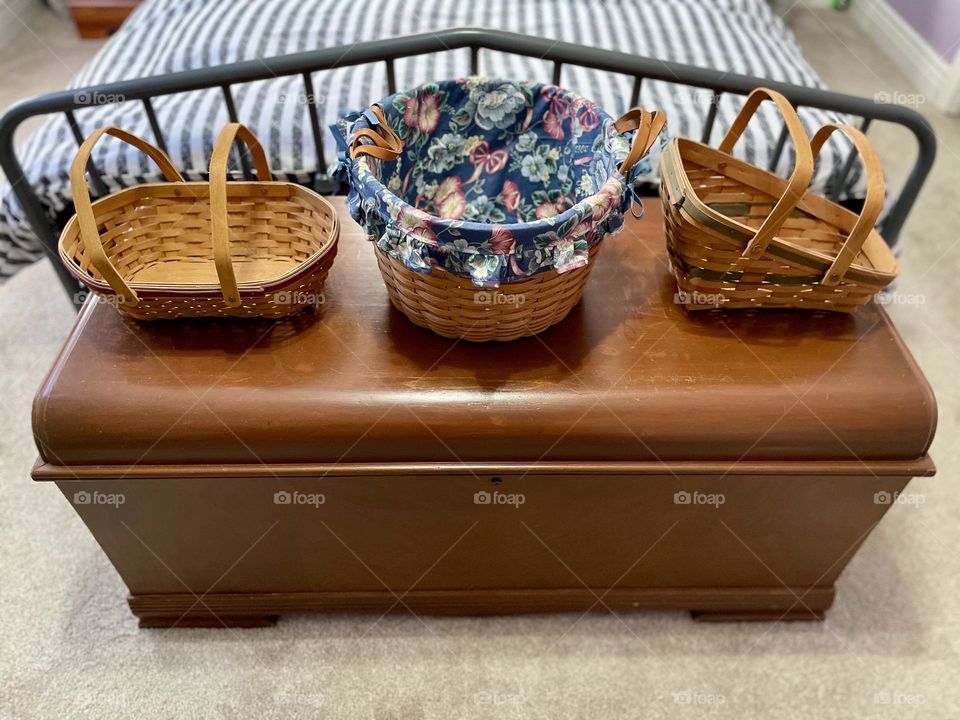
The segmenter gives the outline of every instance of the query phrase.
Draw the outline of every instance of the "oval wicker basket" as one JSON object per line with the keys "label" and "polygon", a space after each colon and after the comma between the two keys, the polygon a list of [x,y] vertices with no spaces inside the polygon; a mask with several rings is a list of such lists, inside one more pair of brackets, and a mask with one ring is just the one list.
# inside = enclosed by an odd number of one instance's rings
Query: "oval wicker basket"
{"label": "oval wicker basket", "polygon": [[[684,137],[671,140],[661,159],[661,189],[667,247],[679,290],[679,300],[687,309],[744,308],[798,308],[850,312],[868,301],[897,276],[897,265],[892,252],[874,226],[884,202],[883,172],[878,159],[865,135],[851,126],[827,124],[809,141],[791,102],[775,91],[760,87],[751,94],[717,150]],[[860,155],[867,176],[867,192],[860,216],[806,189],[812,174],[816,155],[833,131],[845,132]],[[789,181],[733,157],[730,152],[757,108],[768,98],[773,100],[784,117],[796,151],[796,165]]]}
{"label": "oval wicker basket", "polygon": [[[428,86],[453,96],[481,82],[496,86],[498,92],[526,92],[527,106],[516,110],[515,126],[510,124],[510,116],[479,119],[485,105],[471,96],[467,107],[458,109],[446,135],[434,119],[426,136],[408,121],[409,108],[430,107],[431,99],[422,88],[384,102],[390,112],[375,104],[354,126],[348,141],[352,195],[358,196],[356,215],[376,241],[395,233],[404,240],[406,255],[376,242],[376,256],[392,304],[413,322],[445,337],[479,341],[507,341],[539,333],[558,322],[579,302],[602,237],[620,226],[623,211],[630,203],[630,173],[657,139],[665,121],[664,115],[635,108],[615,122],[586,100],[555,87],[472,79]],[[508,163],[522,132],[537,136],[536,147],[554,148],[570,173],[583,173],[594,158],[607,174],[595,185],[595,194],[557,201],[559,215],[530,222],[505,223],[503,216],[517,215],[526,198],[503,204],[500,221],[473,221],[444,214],[444,203],[426,197],[424,207],[412,199],[413,180],[426,163],[438,163],[433,150],[446,152],[445,143],[454,144],[461,135],[473,143],[469,165],[448,165],[440,186],[466,187],[485,177],[488,167],[504,189],[513,184]],[[532,269],[524,267],[535,233],[556,241],[543,252],[553,252],[557,242],[577,243],[574,261],[562,267],[545,262]],[[623,135],[622,154],[613,163],[606,143]],[[464,260],[461,272],[440,265],[445,259],[460,253]],[[558,110],[549,128],[539,122],[556,107],[565,108],[565,115]],[[406,179],[394,186],[386,182],[386,170]],[[589,122],[579,127],[575,109],[589,114]],[[593,155],[577,157],[593,144]],[[492,264],[500,270],[485,277]],[[629,131],[635,133],[631,144],[627,145]]]}
{"label": "oval wicker basket", "polygon": [[[197,317],[284,317],[323,303],[323,285],[336,254],[339,226],[335,211],[325,199],[305,187],[283,182],[273,182],[265,153],[254,135],[239,123],[226,125],[217,140],[210,160],[210,183],[185,182],[164,153],[138,137],[114,127],[104,127],[91,134],[81,146],[71,168],[70,177],[76,211],[58,241],[60,258],[74,277],[129,316],[145,320]],[[96,141],[108,133],[140,149],[157,163],[168,182],[133,186],[91,203],[85,175],[87,163]],[[260,182],[227,182],[227,160],[237,137],[249,148]]]}

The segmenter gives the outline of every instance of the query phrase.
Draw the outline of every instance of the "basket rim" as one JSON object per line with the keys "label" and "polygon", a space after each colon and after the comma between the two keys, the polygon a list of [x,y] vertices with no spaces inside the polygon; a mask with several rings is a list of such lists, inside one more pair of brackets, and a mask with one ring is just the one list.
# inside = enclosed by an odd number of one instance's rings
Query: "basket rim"
{"label": "basket rim", "polygon": [[[483,223],[465,220],[445,218],[432,214],[408,203],[394,193],[375,177],[365,158],[361,156],[355,162],[364,164],[364,169],[383,190],[384,194],[396,199],[396,206],[400,208],[400,212],[410,211],[430,222],[432,227],[436,229],[438,236],[450,230],[453,225],[458,229],[480,232],[487,231],[494,227],[501,228],[512,233],[533,228],[542,228],[544,232],[549,232],[551,228],[561,225],[576,215],[585,215],[591,199],[600,195],[599,191],[591,194],[557,215],[550,218],[539,219],[533,222],[525,223],[514,222],[508,223]],[[621,200],[628,189],[628,180],[618,170],[601,186],[602,190],[616,180],[619,184],[616,197]],[[475,248],[477,254],[510,255],[514,251],[498,251]],[[605,219],[617,208],[612,203],[610,208],[595,222],[598,223]]]}
{"label": "basket rim", "polygon": [[[546,280],[545,275],[575,277],[579,271],[586,271],[590,264],[590,262],[567,271],[562,272],[552,267],[539,273],[515,280],[501,282],[497,287],[478,287],[464,283],[464,287],[474,292],[486,292],[494,295],[515,293],[521,291],[520,285],[528,285],[535,286],[541,284]],[[386,251],[374,244],[375,256],[382,257],[411,277],[421,274],[447,276],[469,281],[469,276],[459,275],[437,265],[431,265],[429,273],[424,273],[410,268]],[[588,251],[591,263],[595,259],[603,241],[602,239],[590,247]]]}
{"label": "basket rim", "polygon": [[[298,184],[281,181],[233,181],[227,183],[228,200],[231,189],[243,186],[285,186],[304,192],[329,210],[332,218],[332,226],[329,241],[301,263],[281,275],[264,282],[248,281],[237,284],[238,290],[264,294],[281,289],[291,282],[309,273],[314,266],[328,259],[332,260],[336,254],[340,231],[340,218],[335,208],[327,199],[312,189]],[[220,283],[187,284],[127,282],[130,288],[138,291],[141,296],[152,297],[178,297],[182,296],[219,297],[223,294]],[[77,216],[75,212],[64,227],[58,240],[58,255],[70,274],[89,288],[105,295],[117,295],[116,291],[104,280],[94,278],[80,270],[74,257],[66,251],[65,240],[77,225]],[[139,193],[146,189],[158,187],[183,186],[209,189],[209,183],[204,181],[187,181],[182,183],[159,182],[138,184],[107,195],[91,203],[95,215],[98,206],[127,193]]]}
{"label": "basket rim", "polygon": [[[670,138],[661,156],[661,183],[667,190],[673,204],[681,202],[681,210],[689,213],[688,202],[692,204],[699,217],[694,218],[707,225],[709,229],[736,241],[743,241],[745,247],[756,233],[755,229],[715,210],[705,203],[682,168],[684,146],[696,147],[737,166],[765,176],[786,186],[786,181],[777,174],[751,164],[699,141],[682,137]],[[885,286],[897,276],[899,268],[895,257],[877,229],[872,228],[867,241],[873,240],[872,249],[886,256],[893,268],[890,272],[866,266],[854,260],[845,274],[846,279],[873,286]],[[765,252],[792,263],[814,270],[826,271],[836,258],[821,252],[800,246],[778,235],[773,237]],[[857,220],[857,214],[807,188],[797,205],[798,209],[808,201],[827,204],[852,221]],[[858,256],[865,254],[866,242]],[[819,220],[817,213],[809,213]]]}
{"label": "basket rim", "polygon": [[[576,216],[586,216],[587,211],[591,209],[590,200],[601,195],[599,190],[578,201],[562,212],[550,218],[544,218],[527,223],[483,223],[470,220],[460,220],[434,215],[407,202],[376,178],[365,157],[360,157],[355,162],[364,164],[364,169],[383,190],[384,194],[396,199],[396,205],[401,213],[411,212],[429,222],[439,236],[453,228],[475,232],[489,232],[494,226],[515,234],[521,230],[530,231],[534,228],[547,232]],[[616,193],[614,197],[618,202],[622,202],[624,194],[629,191],[628,181],[617,169],[599,189],[612,185]],[[493,249],[473,248],[477,255],[513,255],[513,250],[497,251]],[[594,224],[599,224],[618,208],[614,202]]]}

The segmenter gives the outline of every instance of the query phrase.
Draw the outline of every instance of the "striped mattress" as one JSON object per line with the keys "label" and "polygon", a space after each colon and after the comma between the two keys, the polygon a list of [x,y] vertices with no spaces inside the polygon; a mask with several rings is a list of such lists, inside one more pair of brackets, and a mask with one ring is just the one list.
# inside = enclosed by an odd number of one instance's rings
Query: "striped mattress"
{"label": "striped mattress", "polygon": [[[72,88],[352,43],[456,27],[475,26],[505,30],[816,87],[823,86],[802,55],[789,29],[763,0],[486,0],[477,3],[458,0],[368,0],[348,3],[343,0],[146,0],[74,79]],[[308,184],[314,175],[334,162],[334,143],[327,130],[324,159],[316,157],[299,75],[233,87],[239,118],[253,129],[267,149],[276,176]],[[217,130],[228,120],[220,89],[156,98],[154,105],[173,161],[190,179],[202,178]],[[51,217],[59,225],[71,211],[67,172],[77,147],[63,115],[50,117],[27,141],[19,153],[28,178]],[[379,64],[317,72],[313,78],[324,128],[349,111],[363,108],[386,94],[385,67]],[[640,104],[667,111],[669,134],[700,137],[711,94],[672,83],[644,82]],[[42,256],[40,245],[7,185],[0,190],[0,281]],[[633,78],[565,65],[561,84],[591,99],[612,114],[622,113],[630,97]],[[150,161],[131,148],[111,140],[99,145],[93,157],[109,189],[160,179]],[[464,50],[397,61],[397,81],[400,88],[468,74],[469,54]],[[103,124],[115,124],[151,140],[152,134],[141,103],[79,109],[76,114],[84,134]],[[549,80],[553,68],[545,61],[482,51],[480,65],[482,74],[522,80]],[[782,126],[770,106],[761,113],[736,150],[742,157],[766,166]],[[821,190],[847,154],[846,140],[835,136],[823,153],[813,186]],[[724,95],[719,106],[713,142],[736,114],[740,99]],[[805,108],[800,112],[808,132],[837,117],[832,113]],[[850,195],[858,194],[860,172],[855,167],[848,186]],[[789,173],[790,154],[785,152],[778,171]]]}

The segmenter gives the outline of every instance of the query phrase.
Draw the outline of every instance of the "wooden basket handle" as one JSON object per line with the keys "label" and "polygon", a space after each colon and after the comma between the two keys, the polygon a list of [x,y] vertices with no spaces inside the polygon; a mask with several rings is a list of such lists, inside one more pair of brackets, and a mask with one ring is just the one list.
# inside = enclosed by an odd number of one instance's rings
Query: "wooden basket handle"
{"label": "wooden basket handle", "polygon": [[[374,104],[368,112],[374,116],[375,120],[374,125],[379,131],[372,128],[360,128],[353,135],[350,142],[349,154],[352,159],[362,155],[366,155],[380,160],[393,161],[399,156],[403,148],[403,144],[398,134],[391,128],[379,106]],[[360,143],[361,138],[370,138],[373,143]]]}
{"label": "wooden basket handle", "polygon": [[814,166],[812,149],[799,117],[792,104],[781,94],[771,89],[761,87],[752,91],[718,147],[719,152],[731,154],[733,147],[764,100],[771,99],[776,104],[785,122],[796,152],[796,163],[786,189],[742,253],[742,258],[757,258],[763,254],[784,221],[792,212],[806,190],[812,177]]}
{"label": "wooden basket handle", "polygon": [[885,181],[881,163],[870,142],[862,132],[847,124],[827,123],[817,131],[811,141],[812,152],[816,158],[832,132],[841,131],[852,141],[861,158],[866,174],[866,194],[860,214],[836,258],[821,279],[821,285],[832,286],[840,283],[872,230],[882,210],[885,198]]}
{"label": "wooden basket handle", "polygon": [[619,169],[621,175],[626,176],[632,167],[650,150],[666,123],[666,115],[659,111],[648,111],[639,107],[635,107],[629,110],[618,118],[614,124],[615,129],[621,133],[637,130],[629,152]]}
{"label": "wooden basket handle", "polygon": [[211,226],[214,261],[225,304],[229,307],[238,307],[242,303],[230,255],[229,238],[229,220],[227,208],[227,169],[229,157],[235,140],[239,138],[248,148],[254,161],[257,177],[260,182],[270,182],[272,177],[267,158],[263,149],[256,137],[250,130],[240,123],[228,123],[221,131],[214,145],[209,167]]}
{"label": "wooden basket handle", "polygon": [[69,175],[71,188],[79,229],[80,239],[90,256],[92,264],[118,296],[119,301],[135,305],[139,302],[138,296],[122,278],[107,256],[100,238],[86,180],[86,170],[93,148],[104,135],[111,135],[142,151],[154,161],[169,182],[183,182],[183,178],[165,153],[135,135],[114,126],[104,126],[91,133],[81,145],[71,166]]}

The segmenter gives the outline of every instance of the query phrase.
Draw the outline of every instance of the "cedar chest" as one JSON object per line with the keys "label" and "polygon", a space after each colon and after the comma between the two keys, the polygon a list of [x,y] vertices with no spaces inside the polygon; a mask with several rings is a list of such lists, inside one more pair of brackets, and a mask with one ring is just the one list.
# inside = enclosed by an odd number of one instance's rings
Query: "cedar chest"
{"label": "cedar chest", "polygon": [[[882,308],[871,304],[852,316],[782,311],[686,314],[675,301],[657,206],[603,244],[583,301],[563,323],[537,337],[504,344],[455,343],[414,326],[389,305],[371,248],[338,200],[342,223],[340,249],[319,311],[276,322],[231,320],[143,323],[122,317],[105,302],[91,298],[35,399],[33,424],[40,455],[32,477],[57,483],[129,587],[129,605],[143,627],[261,625],[287,612],[493,613],[682,608],[703,619],[817,619],[831,606],[838,575],[911,478],[935,472],[927,453],[936,423],[932,391]],[[478,303],[503,301],[488,292]]]}

